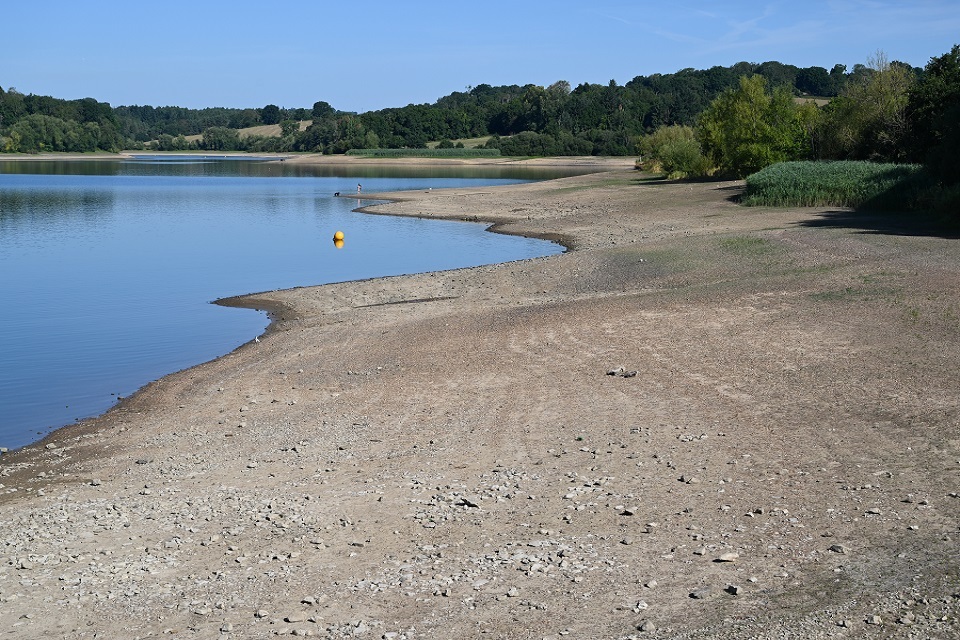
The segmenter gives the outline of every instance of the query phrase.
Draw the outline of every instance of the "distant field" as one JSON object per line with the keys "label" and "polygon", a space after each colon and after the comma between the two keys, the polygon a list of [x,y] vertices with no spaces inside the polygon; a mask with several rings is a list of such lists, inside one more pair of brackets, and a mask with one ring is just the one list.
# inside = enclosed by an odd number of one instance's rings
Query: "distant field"
{"label": "distant field", "polygon": [[[238,131],[239,137],[243,138],[251,136],[274,137],[279,137],[281,134],[281,129],[278,123],[271,125],[262,125],[240,129]],[[312,120],[303,120],[299,122],[299,130],[302,131],[312,124]],[[186,140],[191,141],[198,141],[202,139],[202,135],[198,135],[186,136]]]}
{"label": "distant field", "polygon": [[[238,131],[239,137],[244,138],[252,136],[273,137],[279,137],[281,134],[281,129],[278,123],[271,125],[262,125],[240,129]],[[475,149],[485,144],[492,136],[485,136],[481,137],[451,140],[455,144],[459,142],[463,144],[465,149]],[[299,130],[302,131],[312,124],[312,120],[303,120],[299,122]],[[198,135],[185,136],[187,141],[198,141],[202,139],[202,135]],[[435,149],[440,141],[427,142],[427,148],[431,149]]]}
{"label": "distant field", "polygon": [[814,102],[817,106],[822,107],[829,103],[833,99],[828,97],[806,96],[794,97],[795,102],[799,103],[810,102]]}
{"label": "distant field", "polygon": [[[281,134],[281,129],[279,124],[263,125],[237,130],[241,138],[250,136],[279,137]],[[303,120],[299,122],[299,130],[302,131],[312,124],[312,120]]]}
{"label": "distant field", "polygon": [[[476,148],[486,143],[492,136],[482,136],[484,137],[451,140],[455,144],[462,142],[465,148]],[[432,149],[437,147],[440,141],[427,142],[427,147]]]}

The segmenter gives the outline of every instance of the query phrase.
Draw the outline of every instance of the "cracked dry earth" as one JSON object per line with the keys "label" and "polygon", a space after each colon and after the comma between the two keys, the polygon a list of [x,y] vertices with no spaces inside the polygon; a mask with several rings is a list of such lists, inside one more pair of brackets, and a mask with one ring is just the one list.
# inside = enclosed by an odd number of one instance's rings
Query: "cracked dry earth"
{"label": "cracked dry earth", "polygon": [[886,221],[823,209],[744,209],[734,202],[740,183],[658,183],[621,170],[528,185],[386,196],[369,212],[489,220],[501,231],[564,238],[574,249],[563,255],[508,264],[253,295],[232,303],[271,309],[275,323],[266,335],[221,359],[154,382],[107,414],[0,458],[0,636],[15,638],[525,638],[955,638],[960,636],[960,530],[960,250],[956,239],[886,228]]}

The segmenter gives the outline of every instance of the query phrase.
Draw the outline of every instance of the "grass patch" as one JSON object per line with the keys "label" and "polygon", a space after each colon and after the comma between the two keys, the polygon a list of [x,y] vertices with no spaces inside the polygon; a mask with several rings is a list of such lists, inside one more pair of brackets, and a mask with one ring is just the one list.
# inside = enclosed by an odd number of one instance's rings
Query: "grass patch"
{"label": "grass patch", "polygon": [[347,155],[385,158],[415,157],[420,158],[464,158],[487,157],[501,157],[500,149],[480,149],[460,148],[428,149],[352,149],[346,152]]}
{"label": "grass patch", "polygon": [[840,161],[836,162],[787,162],[775,164],[746,178],[746,189],[742,202],[748,206],[808,206],[813,207],[836,206],[880,210],[907,210],[917,208],[922,200],[922,195],[934,186],[921,165],[903,164],[883,164],[861,161]]}
{"label": "grass patch", "polygon": [[719,241],[721,249],[727,252],[736,254],[740,257],[769,255],[780,251],[781,249],[766,239],[762,238],[747,236],[740,236],[738,237],[724,238]]}
{"label": "grass patch", "polygon": [[853,301],[868,301],[882,299],[889,299],[895,296],[901,292],[900,288],[892,287],[847,287],[838,290],[824,291],[810,294],[810,298],[817,301],[830,302]]}

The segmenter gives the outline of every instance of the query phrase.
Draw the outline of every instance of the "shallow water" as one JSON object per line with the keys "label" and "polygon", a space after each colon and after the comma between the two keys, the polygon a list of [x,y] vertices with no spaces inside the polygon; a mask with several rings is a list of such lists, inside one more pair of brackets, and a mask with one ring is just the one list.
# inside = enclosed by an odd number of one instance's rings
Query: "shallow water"
{"label": "shallow water", "polygon": [[[276,163],[220,161],[161,162],[143,160],[82,162],[0,161],[0,301],[0,446],[18,448],[67,423],[98,414],[151,380],[223,355],[262,332],[268,322],[264,313],[209,304],[216,299],[250,292],[501,262],[561,252],[560,246],[536,240],[487,233],[482,225],[361,214],[351,211],[361,204],[356,198],[334,198],[333,192],[355,193],[358,180],[367,192],[504,184],[525,180],[520,175],[488,170],[485,177],[410,175],[394,167],[360,167],[358,171]],[[338,229],[346,235],[343,248],[336,248],[331,238]],[[543,172],[525,177],[537,180],[555,175]]]}

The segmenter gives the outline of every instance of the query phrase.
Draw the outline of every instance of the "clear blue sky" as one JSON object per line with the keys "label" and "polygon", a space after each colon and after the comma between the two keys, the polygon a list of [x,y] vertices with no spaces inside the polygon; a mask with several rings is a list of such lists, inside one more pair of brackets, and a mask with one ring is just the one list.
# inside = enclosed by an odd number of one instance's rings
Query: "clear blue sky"
{"label": "clear blue sky", "polygon": [[3,11],[4,32],[0,43],[0,87],[69,99],[91,97],[117,105],[262,107],[269,102],[284,107],[310,107],[319,99],[345,111],[364,111],[429,102],[472,85],[540,84],[566,79],[570,84],[626,82],[639,75],[772,60],[803,67],[863,64],[876,53],[920,67],[960,42],[960,0],[834,0],[706,1],[584,0],[459,2],[402,0],[355,2],[187,1],[37,0],[7,3]]}

